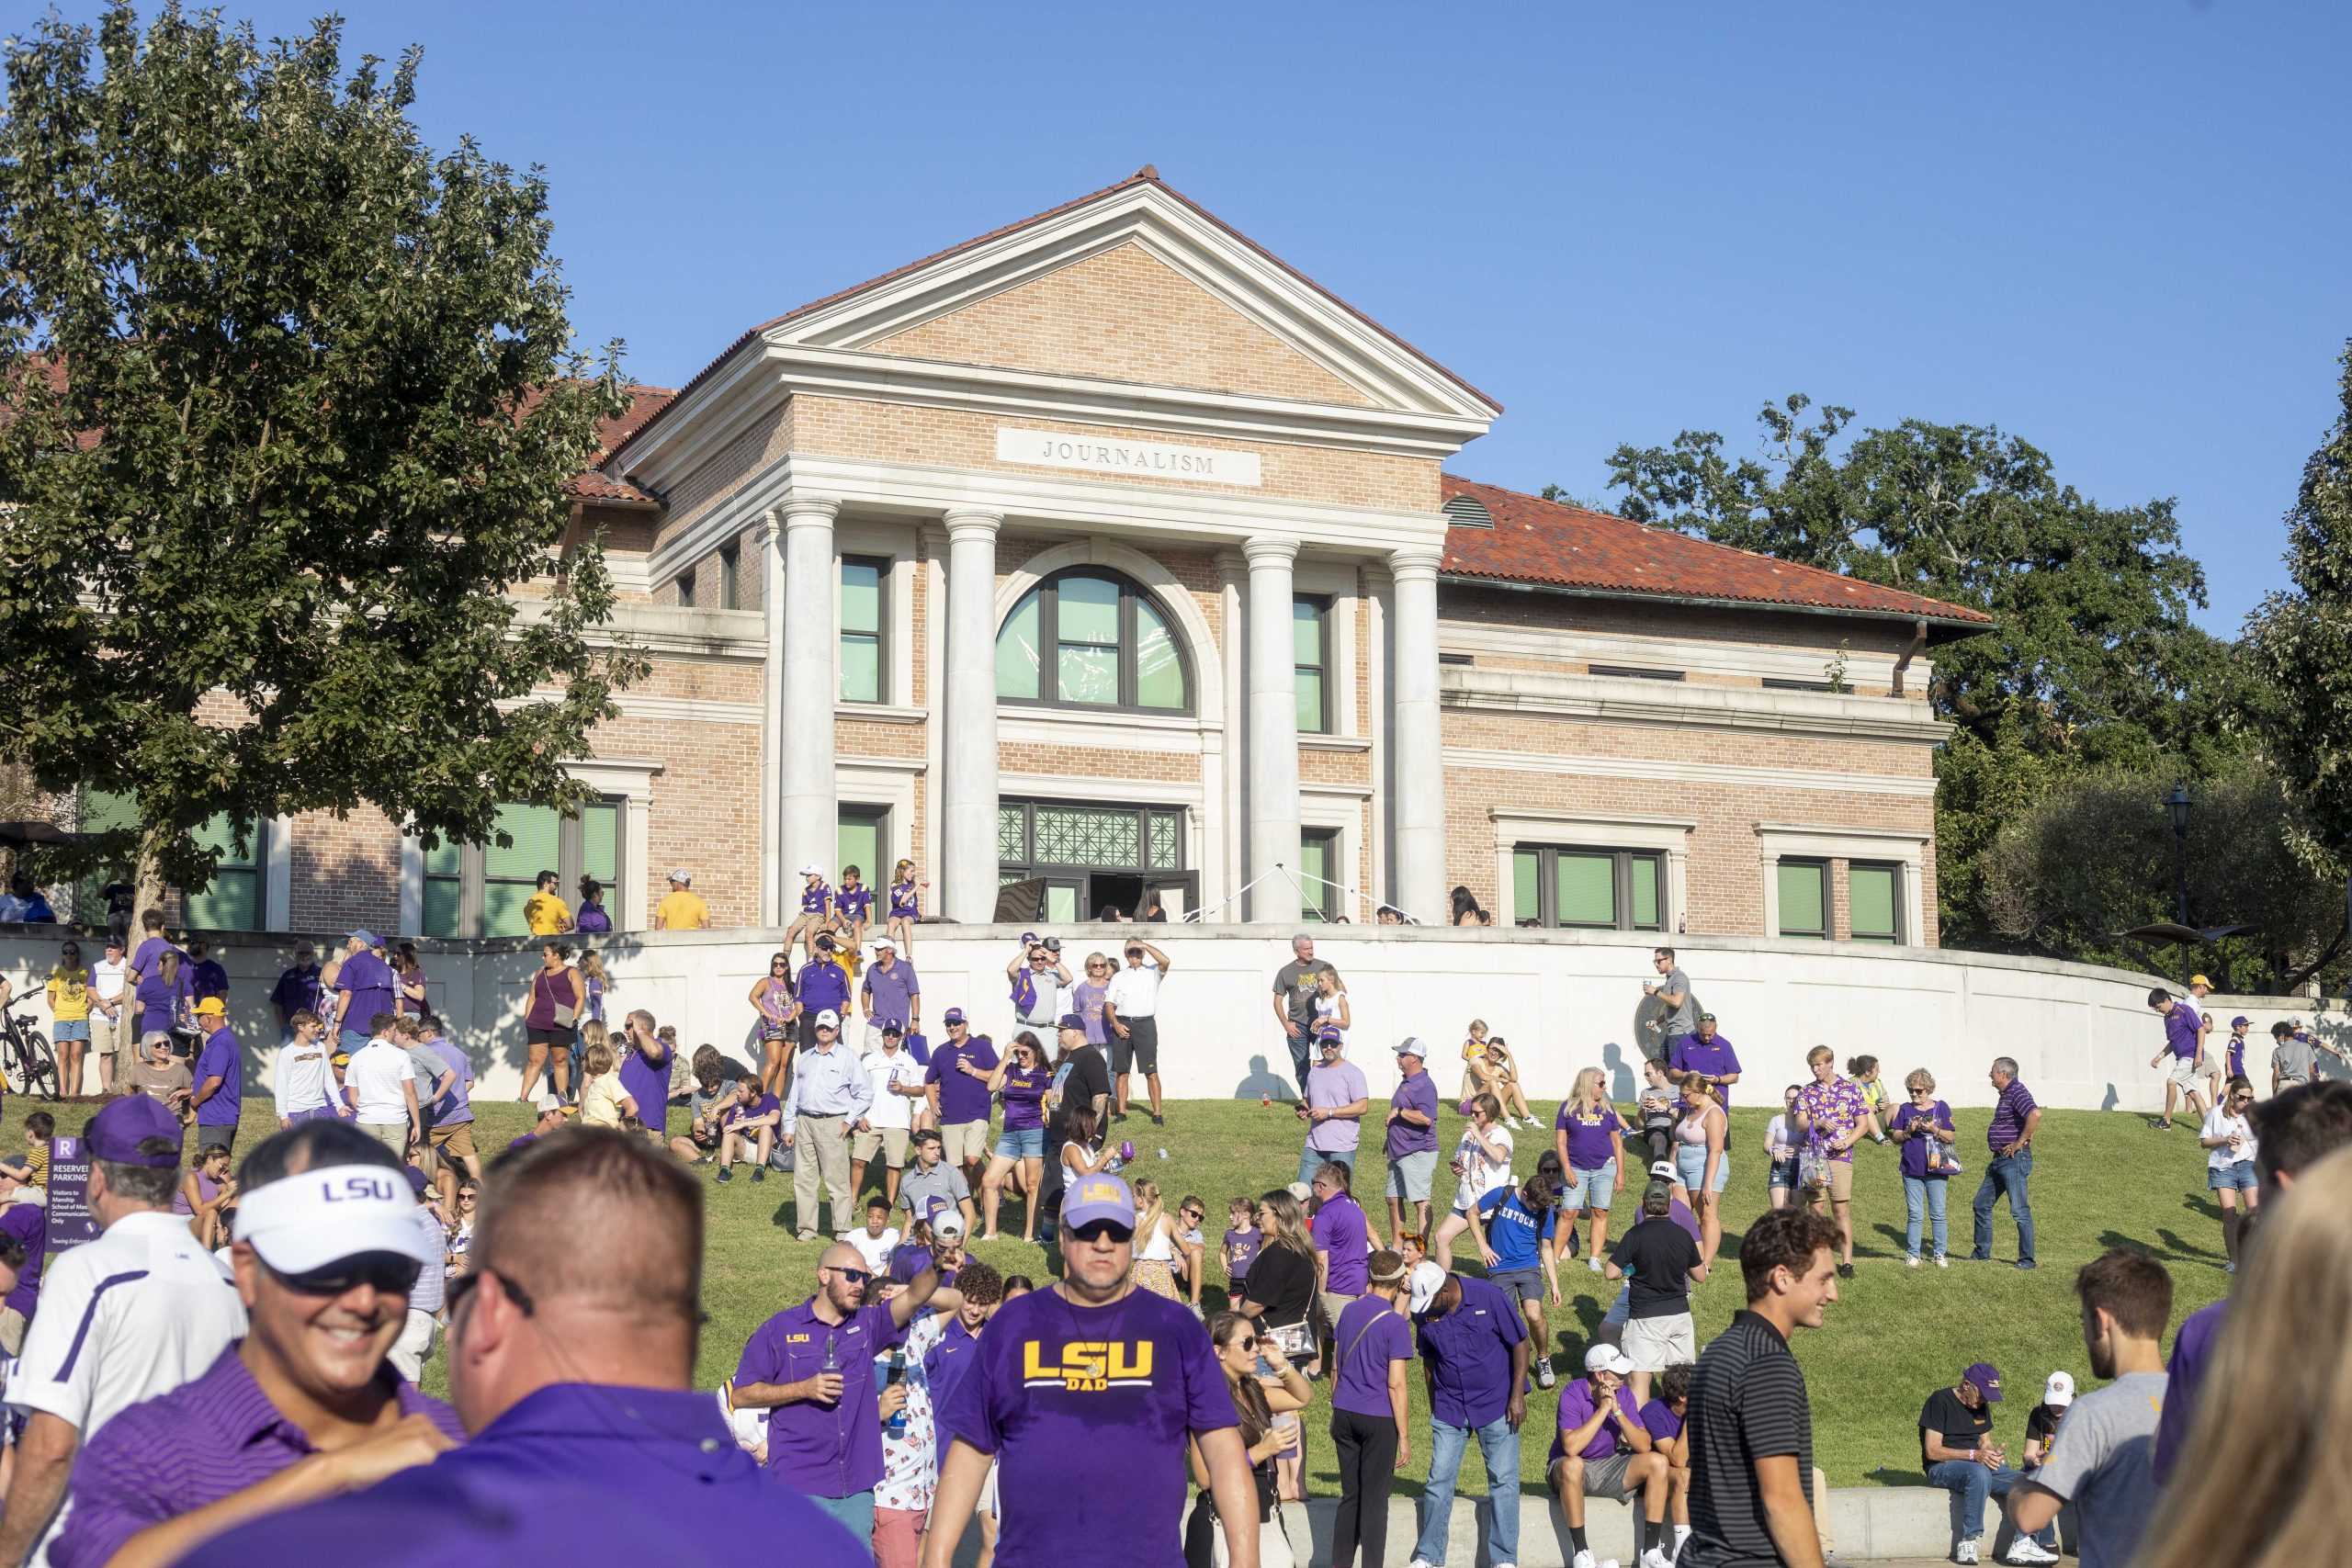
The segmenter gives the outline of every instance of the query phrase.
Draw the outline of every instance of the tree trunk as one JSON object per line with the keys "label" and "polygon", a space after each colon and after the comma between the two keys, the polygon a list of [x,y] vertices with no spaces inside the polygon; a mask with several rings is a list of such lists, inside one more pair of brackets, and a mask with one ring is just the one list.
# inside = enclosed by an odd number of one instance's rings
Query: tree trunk
{"label": "tree trunk", "polygon": [[160,873],[160,850],[170,830],[149,825],[141,829],[138,856],[132,874],[134,891],[129,932],[126,939],[130,949],[135,950],[142,936],[144,914],[150,908],[161,908],[165,902],[167,892]]}

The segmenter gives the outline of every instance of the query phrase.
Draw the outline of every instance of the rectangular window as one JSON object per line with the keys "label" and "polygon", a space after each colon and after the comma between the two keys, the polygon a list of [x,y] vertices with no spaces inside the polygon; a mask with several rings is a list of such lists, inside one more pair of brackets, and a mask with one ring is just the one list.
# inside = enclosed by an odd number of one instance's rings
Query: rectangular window
{"label": "rectangular window", "polygon": [[882,703],[886,687],[886,642],[883,596],[888,581],[889,562],[871,558],[844,558],[841,567],[840,700],[854,703]]}
{"label": "rectangular window", "polygon": [[580,879],[591,876],[605,888],[605,905],[618,927],[630,926],[629,912],[616,892],[625,874],[625,801],[609,797],[589,801],[577,818],[565,818],[553,807],[508,805],[499,807],[494,825],[513,840],[507,846],[445,843],[423,852],[422,923],[424,935],[451,937],[527,935],[525,909],[542,871],[556,874],[558,894],[577,918]]}
{"label": "rectangular window", "polygon": [[740,583],[740,549],[735,544],[729,544],[718,550],[719,592],[719,608],[727,610],[740,609],[741,601]]}
{"label": "rectangular window", "polygon": [[1329,692],[1330,600],[1319,597],[1301,597],[1294,599],[1293,615],[1295,672],[1298,732],[1305,734],[1326,734],[1331,731]]}
{"label": "rectangular window", "polygon": [[1666,929],[1661,852],[1600,847],[1522,845],[1514,848],[1512,862],[1511,918],[1514,923],[1557,928],[1659,931]]}
{"label": "rectangular window", "polygon": [[1760,684],[1763,689],[1827,694],[1833,690],[1827,681],[1815,681],[1790,678],[1766,677],[1761,679]]}
{"label": "rectangular window", "polygon": [[466,856],[464,846],[449,841],[424,852],[423,935],[452,938],[464,935],[464,867]]}
{"label": "rectangular window", "polygon": [[1064,702],[1112,705],[1118,704],[1120,596],[1118,584],[1106,579],[1075,576],[1063,579],[1058,586],[1057,695]]}
{"label": "rectangular window", "polygon": [[1899,944],[1902,941],[1897,896],[1902,867],[1894,864],[1851,863],[1849,866],[1849,931],[1853,941]]}
{"label": "rectangular window", "polygon": [[1594,676],[1613,678],[1676,682],[1685,681],[1685,671],[1672,670],[1592,664],[1588,667],[1589,673]]}
{"label": "rectangular window", "polygon": [[1308,829],[1302,831],[1300,863],[1303,918],[1313,921],[1328,921],[1343,909],[1342,894],[1332,884],[1339,880],[1336,872],[1339,857],[1339,830],[1330,829]]}
{"label": "rectangular window", "polygon": [[[217,815],[195,829],[196,841],[220,854],[214,875],[204,892],[184,895],[181,920],[190,929],[204,931],[259,931],[266,929],[265,897],[268,825],[255,825],[240,851],[233,825],[225,815]],[[138,825],[136,803],[128,795],[87,789],[81,791],[75,822],[80,831],[97,833]],[[110,867],[84,878],[75,887],[74,919],[85,923],[104,924],[107,906],[102,890],[110,882],[131,879],[129,866]]]}
{"label": "rectangular window", "polygon": [[[888,809],[859,806],[842,806],[838,814],[836,871],[854,864],[860,869],[862,885],[871,889],[887,886],[888,868],[885,861],[888,840]],[[883,911],[877,908],[876,919],[883,919]]]}
{"label": "rectangular window", "polygon": [[1469,667],[1475,664],[1475,656],[1469,653],[1441,652],[1439,656],[1440,666]]}
{"label": "rectangular window", "polygon": [[[481,918],[478,934],[491,937],[529,934],[524,909],[541,871],[560,872],[561,816],[552,807],[509,806],[498,808],[495,829],[512,840],[502,847],[494,838],[482,847]],[[571,897],[560,880],[558,891],[570,904]]]}
{"label": "rectangular window", "polygon": [[678,604],[682,607],[692,608],[695,603],[695,572],[692,568],[681,572],[677,581]]}
{"label": "rectangular window", "polygon": [[1779,936],[1826,939],[1828,935],[1828,868],[1826,861],[1781,860],[1776,863]]}

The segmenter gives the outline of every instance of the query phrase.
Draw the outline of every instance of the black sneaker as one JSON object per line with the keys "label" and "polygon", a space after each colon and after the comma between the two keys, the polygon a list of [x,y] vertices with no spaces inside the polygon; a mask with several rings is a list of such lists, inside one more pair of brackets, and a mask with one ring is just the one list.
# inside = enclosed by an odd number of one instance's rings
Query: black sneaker
{"label": "black sneaker", "polygon": [[2015,1266],[2018,1270],[2033,1270],[2039,1268],[2037,1261],[2031,1258],[2020,1258]]}
{"label": "black sneaker", "polygon": [[766,1177],[766,1168],[763,1166],[755,1166],[752,1172],[751,1179],[754,1182],[763,1182]]}
{"label": "black sneaker", "polygon": [[1150,1118],[1156,1127],[1165,1127],[1166,1123],[1164,1116],[1155,1111]]}
{"label": "black sneaker", "polygon": [[722,1167],[717,1172],[717,1180],[720,1182],[728,1182],[731,1181],[733,1175],[731,1168]]}

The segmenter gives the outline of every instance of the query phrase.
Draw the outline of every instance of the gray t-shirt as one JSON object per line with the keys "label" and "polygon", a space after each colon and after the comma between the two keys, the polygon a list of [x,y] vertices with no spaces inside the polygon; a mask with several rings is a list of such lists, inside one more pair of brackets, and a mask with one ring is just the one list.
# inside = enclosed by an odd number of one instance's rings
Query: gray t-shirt
{"label": "gray t-shirt", "polygon": [[945,1198],[951,1204],[959,1205],[971,1198],[970,1187],[964,1173],[943,1159],[938,1165],[926,1168],[911,1160],[902,1175],[899,1196],[899,1207],[910,1214],[921,1216],[933,1197]]}
{"label": "gray t-shirt", "polygon": [[2152,1469],[2154,1445],[2168,1380],[2164,1372],[2132,1373],[2077,1399],[2059,1428],[2047,1463],[2033,1475],[2031,1483],[2074,1505],[2078,1522],[2082,1568],[2122,1568],[2135,1556],[2143,1530],[2158,1501]]}
{"label": "gray t-shirt", "polygon": [[1682,999],[1665,1023],[1664,1037],[1670,1040],[1681,1034],[1695,1032],[1697,1021],[1697,1012],[1690,982],[1686,973],[1678,966],[1672,968],[1658,987],[1659,993],[1672,993]]}
{"label": "gray t-shirt", "polygon": [[2290,1036],[2276,1042],[2273,1057],[2274,1069],[2282,1080],[2309,1083],[2312,1078],[2315,1063],[2315,1047],[2308,1038]]}
{"label": "gray t-shirt", "polygon": [[1294,959],[1277,973],[1272,988],[1274,994],[1285,997],[1288,1018],[1303,1030],[1311,1031],[1315,1019],[1316,976],[1334,966],[1320,959],[1302,961]]}

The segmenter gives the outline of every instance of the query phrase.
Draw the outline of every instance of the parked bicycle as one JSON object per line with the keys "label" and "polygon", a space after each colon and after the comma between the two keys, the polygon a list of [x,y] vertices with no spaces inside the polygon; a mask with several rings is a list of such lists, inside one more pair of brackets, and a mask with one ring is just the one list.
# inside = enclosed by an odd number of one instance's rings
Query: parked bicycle
{"label": "parked bicycle", "polygon": [[9,1092],[54,1100],[60,1097],[59,1071],[52,1047],[45,1035],[34,1027],[35,1015],[0,1009],[0,1076]]}

